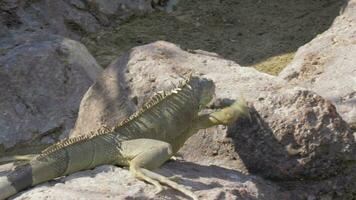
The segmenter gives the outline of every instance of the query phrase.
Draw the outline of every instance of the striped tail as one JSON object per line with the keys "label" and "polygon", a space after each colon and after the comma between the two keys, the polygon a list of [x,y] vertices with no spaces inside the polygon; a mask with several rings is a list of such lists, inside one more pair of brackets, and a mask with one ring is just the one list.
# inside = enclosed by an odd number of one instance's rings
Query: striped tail
{"label": "striped tail", "polygon": [[106,134],[94,138],[91,140],[76,141],[66,146],[60,147],[54,145],[44,151],[39,155],[35,157],[25,165],[21,165],[17,167],[8,175],[0,177],[0,200],[7,198],[29,187],[66,175],[79,171],[93,168],[99,165],[113,163],[117,157],[117,150],[116,145],[112,142],[115,135],[110,134]]}
{"label": "striped tail", "polygon": [[10,172],[8,175],[0,177],[0,200],[5,199],[32,185],[32,167],[30,164],[27,164],[16,167],[14,171]]}

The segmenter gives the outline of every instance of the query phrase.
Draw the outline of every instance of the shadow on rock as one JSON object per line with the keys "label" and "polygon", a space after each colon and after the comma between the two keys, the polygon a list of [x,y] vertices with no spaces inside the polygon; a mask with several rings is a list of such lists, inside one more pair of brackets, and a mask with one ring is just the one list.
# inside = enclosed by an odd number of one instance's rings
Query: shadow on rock
{"label": "shadow on rock", "polygon": [[[286,155],[296,158],[298,157],[297,152],[288,152],[288,149],[281,145],[281,144],[275,137],[272,130],[261,115],[253,107],[250,108],[251,120],[247,119],[242,119],[238,122],[228,127],[227,132],[227,137],[233,138],[234,147],[250,173],[255,173],[274,179],[282,178],[281,175],[289,177],[288,172],[283,169],[290,169],[298,166],[296,159],[292,159],[292,162]],[[294,138],[290,136],[289,140],[293,143]],[[284,165],[286,166],[279,166]]]}
{"label": "shadow on rock", "polygon": [[212,165],[213,166],[207,166],[185,161],[176,161],[172,162],[169,162],[158,172],[168,177],[175,176],[180,184],[190,187],[198,193],[202,192],[204,197],[204,192],[208,193],[212,191],[218,190],[220,194],[216,194],[215,199],[222,199],[231,197],[235,198],[250,199],[272,199],[286,197],[289,195],[281,191],[278,186],[274,185],[273,183],[254,176],[244,174],[235,170]]}
{"label": "shadow on rock", "polygon": [[92,85],[85,94],[81,102],[77,121],[74,129],[69,136],[71,137],[88,134],[92,131],[96,130],[104,125],[110,127],[125,119],[129,116],[136,110],[135,99],[129,99],[131,91],[127,83],[128,83],[126,75],[126,67],[130,58],[130,52],[121,56],[117,63],[120,67],[109,67],[100,75],[95,84]]}
{"label": "shadow on rock", "polygon": [[[264,116],[265,112],[258,113],[253,106],[251,110],[252,121],[244,119],[227,128],[227,137],[232,138],[235,150],[243,161],[249,172],[259,174],[273,180],[302,180],[306,179],[313,180],[320,180],[341,174],[347,167],[349,162],[355,159],[354,155],[355,147],[350,129],[347,125],[336,112],[334,106],[317,96],[303,92],[298,94],[298,99],[305,95],[310,100],[302,99],[306,103],[300,107],[296,114],[290,113],[290,118],[278,119],[277,108],[276,112],[269,116]],[[322,112],[315,111],[316,106],[322,108]],[[283,112],[287,112],[289,106],[285,106]],[[293,119],[296,115],[301,117]]]}

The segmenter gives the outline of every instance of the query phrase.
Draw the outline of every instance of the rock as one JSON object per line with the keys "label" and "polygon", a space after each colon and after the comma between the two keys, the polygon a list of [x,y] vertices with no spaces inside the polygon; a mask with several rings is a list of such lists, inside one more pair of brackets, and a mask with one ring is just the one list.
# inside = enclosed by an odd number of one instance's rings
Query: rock
{"label": "rock", "polygon": [[124,21],[134,15],[138,15],[149,12],[153,11],[153,2],[149,0],[88,0],[87,3],[90,9],[102,24],[106,26],[109,25],[114,24],[118,21]]}
{"label": "rock", "polygon": [[[140,0],[131,1],[133,0],[103,0],[99,1],[95,0],[82,1],[76,0],[61,0],[53,1],[49,0],[27,1],[2,0],[0,4],[0,21],[1,25],[16,32],[24,32],[45,31],[74,39],[80,39],[81,36],[98,31],[102,28],[111,25],[128,18],[133,15],[153,11],[150,1]],[[0,35],[2,34],[3,30],[1,30]]]}
{"label": "rock", "polygon": [[90,0],[88,1],[91,5],[95,5],[95,6],[99,12],[108,15],[114,15],[118,10],[121,3],[120,1],[114,0]]}
{"label": "rock", "polygon": [[277,184],[288,189],[293,197],[296,199],[307,199],[309,195],[315,199],[329,199],[336,200],[355,199],[356,187],[356,166],[346,170],[341,174],[337,176],[328,179],[315,181],[282,181]]}
{"label": "rock", "polygon": [[153,2],[153,0],[122,0],[118,1],[115,2],[118,2],[122,9],[132,10],[135,11],[139,11],[144,12],[151,11],[153,10],[152,6]]}
{"label": "rock", "polygon": [[76,7],[76,8],[81,9],[86,9],[86,6],[83,1],[79,0],[69,0],[69,3]]}
{"label": "rock", "polygon": [[[17,195],[12,199],[16,200],[27,199],[73,199],[158,199],[187,199],[187,197],[169,187],[165,187],[164,191],[157,195],[154,194],[155,190],[154,186],[138,180],[126,169],[106,165],[90,170],[79,172],[66,177],[43,184]],[[205,166],[187,162],[170,162],[157,171],[159,173],[168,176],[177,176],[180,184],[192,189],[202,199],[210,200],[217,199],[272,199],[289,199],[290,197],[287,193],[279,191],[279,187],[270,182],[261,179],[257,177],[244,175],[236,171],[215,166]]]}
{"label": "rock", "polygon": [[[242,120],[229,127],[216,127],[201,131],[190,139],[181,152],[184,159],[204,164],[213,164],[256,173],[269,178],[288,179],[316,179],[326,178],[342,172],[349,160],[355,159],[355,143],[352,132],[348,126],[338,114],[332,104],[318,95],[303,88],[290,86],[283,80],[276,77],[261,73],[251,68],[243,68],[234,62],[222,59],[217,55],[202,51],[191,51],[191,53],[182,50],[174,44],[161,41],[139,47],[133,48],[130,52],[111,64],[105,71],[109,74],[117,76],[114,81],[106,86],[101,90],[109,90],[116,87],[118,80],[128,96],[125,103],[136,104],[140,107],[154,92],[172,87],[170,82],[176,82],[180,79],[179,74],[191,69],[202,76],[212,79],[216,84],[216,99],[221,101],[213,104],[209,108],[214,108],[232,101],[242,95],[251,104],[252,121]],[[98,118],[104,116],[107,120],[111,116],[119,122],[120,118],[108,109],[104,112],[100,112]],[[103,101],[98,92],[97,94],[98,100],[83,100],[82,105],[89,105],[98,101]],[[81,107],[78,122],[82,116],[91,116],[91,110],[86,110]],[[99,79],[98,84],[103,79],[104,75]],[[93,127],[93,131],[100,127]],[[117,102],[121,99],[116,96]]]}
{"label": "rock", "polygon": [[[124,119],[136,110],[135,104],[127,98],[128,94],[127,87],[122,80],[123,78],[121,71],[116,68],[109,68],[103,72],[94,84],[89,89],[85,94],[81,102],[78,117],[75,126],[70,135],[72,137],[90,133],[90,131],[94,131],[103,126],[103,125],[111,127]],[[122,62],[126,61],[124,58]]]}
{"label": "rock", "polygon": [[318,36],[307,44],[299,48],[292,62],[281,72],[279,76],[292,84],[298,85],[314,91],[332,102],[336,107],[338,111],[345,121],[356,126],[356,55],[356,0],[349,0],[348,4],[341,15],[336,18],[332,26],[326,31]]}
{"label": "rock", "polygon": [[1,38],[5,37],[9,35],[9,31],[5,26],[1,26],[0,24],[0,38]]}
{"label": "rock", "polygon": [[4,0],[0,6],[0,10],[7,13],[11,13],[11,16],[4,16],[3,21],[5,21],[4,25],[8,28],[17,32],[33,32],[39,30],[61,35],[67,37],[78,39],[78,36],[85,33],[92,33],[98,30],[101,25],[94,15],[90,13],[87,7],[83,9],[78,9],[78,6],[84,6],[78,4],[74,5],[65,1],[61,0],[53,2],[48,0],[22,2],[18,1]]}
{"label": "rock", "polygon": [[67,136],[74,123],[82,96],[102,70],[95,60],[87,50],[81,43],[65,38],[59,36],[44,34],[36,34],[26,35],[10,38],[3,38],[0,42],[0,116],[0,127],[1,131],[0,138],[0,156],[3,150],[10,151],[15,150],[20,153],[30,153],[19,147],[10,149],[8,148],[25,143],[30,143],[34,147],[38,144],[45,144],[52,143],[60,137]]}
{"label": "rock", "polygon": [[324,179],[342,173],[351,161],[355,160],[356,145],[352,135],[352,132],[346,122],[341,118],[332,104],[318,95],[302,88],[287,88],[274,93],[269,94],[255,104],[252,113],[252,123],[238,123],[231,127],[227,131],[227,135],[233,139],[236,150],[250,171],[261,174],[266,177],[285,180]]}

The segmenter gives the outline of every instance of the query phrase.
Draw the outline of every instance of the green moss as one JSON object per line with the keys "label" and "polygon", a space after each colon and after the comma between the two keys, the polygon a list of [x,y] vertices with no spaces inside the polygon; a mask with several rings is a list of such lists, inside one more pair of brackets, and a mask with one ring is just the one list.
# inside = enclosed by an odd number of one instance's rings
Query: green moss
{"label": "green moss", "polygon": [[294,52],[292,53],[288,53],[271,57],[265,60],[253,65],[257,70],[273,75],[277,75],[291,62],[294,57],[295,53]]}

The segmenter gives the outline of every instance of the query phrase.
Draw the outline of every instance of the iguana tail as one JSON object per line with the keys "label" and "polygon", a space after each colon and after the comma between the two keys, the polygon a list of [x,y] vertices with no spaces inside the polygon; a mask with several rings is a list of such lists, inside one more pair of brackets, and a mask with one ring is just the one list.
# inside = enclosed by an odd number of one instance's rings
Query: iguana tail
{"label": "iguana tail", "polygon": [[27,187],[31,186],[32,178],[32,167],[27,164],[17,167],[16,167],[15,171],[9,173],[8,175],[0,177],[0,200],[5,199],[15,194],[19,191]]}
{"label": "iguana tail", "polygon": [[115,157],[116,146],[112,143],[114,135],[107,134],[100,137],[96,137],[90,140],[77,138],[69,139],[51,146],[25,164],[17,166],[14,170],[7,175],[0,177],[0,200],[7,198],[31,186],[34,186],[40,183],[44,182],[82,170],[90,169],[102,164],[110,164]]}
{"label": "iguana tail", "polygon": [[[64,160],[58,159],[59,160],[49,159],[48,160],[35,158],[25,164],[20,165],[15,167],[15,169],[8,174],[0,177],[0,200],[5,199],[27,188],[52,179],[62,176],[64,171],[67,168],[63,165],[67,163]],[[59,168],[63,168],[62,170]]]}

